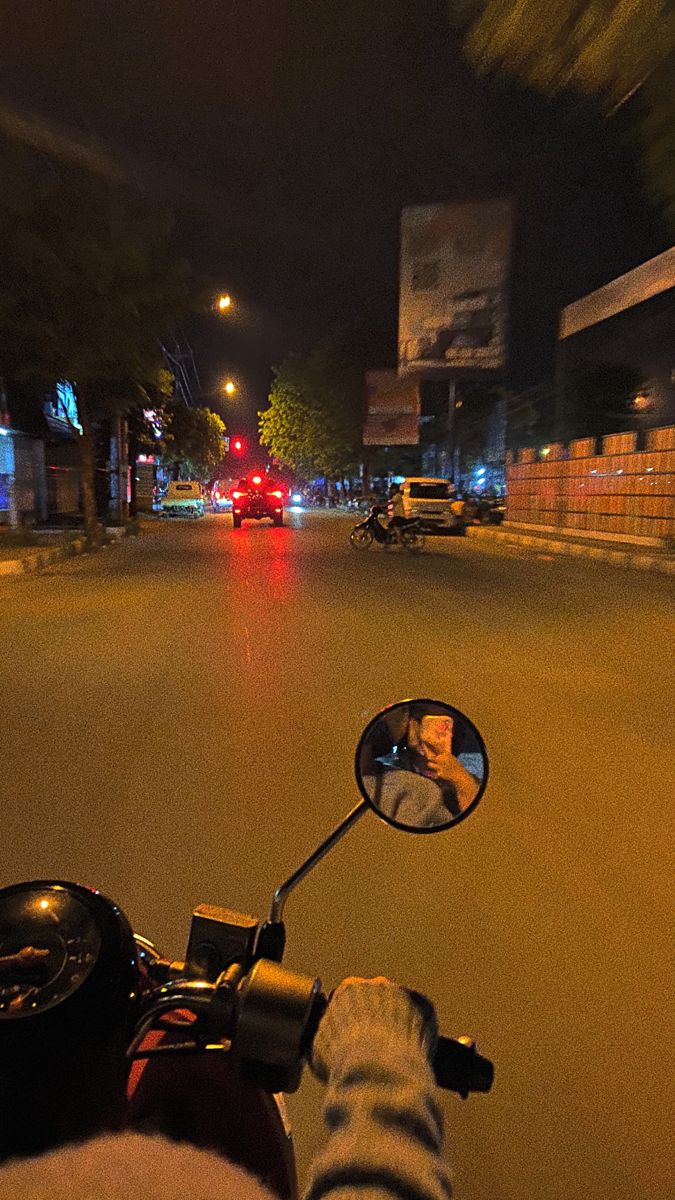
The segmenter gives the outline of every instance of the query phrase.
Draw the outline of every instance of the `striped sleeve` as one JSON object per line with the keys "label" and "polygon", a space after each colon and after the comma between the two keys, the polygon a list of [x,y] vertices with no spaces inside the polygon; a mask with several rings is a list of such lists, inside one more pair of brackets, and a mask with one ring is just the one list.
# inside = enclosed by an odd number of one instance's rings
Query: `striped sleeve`
{"label": "striped sleeve", "polygon": [[377,1019],[346,1020],[344,1012],[331,1028],[319,1030],[324,1042],[315,1047],[315,1072],[328,1081],[323,1114],[329,1133],[328,1143],[313,1162],[304,1200],[449,1200],[452,1194],[450,1174],[443,1160],[443,1120],[435,1095],[435,1085],[414,1007],[402,991],[392,988],[380,1008]]}

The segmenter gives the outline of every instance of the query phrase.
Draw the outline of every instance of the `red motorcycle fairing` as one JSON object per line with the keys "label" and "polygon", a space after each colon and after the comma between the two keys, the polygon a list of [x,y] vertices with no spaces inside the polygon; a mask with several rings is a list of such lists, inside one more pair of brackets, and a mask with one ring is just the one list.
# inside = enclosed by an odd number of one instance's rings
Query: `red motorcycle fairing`
{"label": "red motorcycle fairing", "polygon": [[[260,1180],[282,1200],[297,1200],[298,1188],[292,1140],[276,1097],[244,1082],[236,1076],[225,1053],[206,1052],[201,1054],[160,1056],[155,1058],[136,1060],[132,1066],[127,1087],[128,1107],[127,1127],[138,1132],[156,1133],[212,1151],[243,1167]],[[186,1027],[191,1023],[190,1014],[176,1014],[172,1018],[185,1018],[170,1030],[157,1030],[150,1033],[142,1045],[147,1048],[185,1040]]]}

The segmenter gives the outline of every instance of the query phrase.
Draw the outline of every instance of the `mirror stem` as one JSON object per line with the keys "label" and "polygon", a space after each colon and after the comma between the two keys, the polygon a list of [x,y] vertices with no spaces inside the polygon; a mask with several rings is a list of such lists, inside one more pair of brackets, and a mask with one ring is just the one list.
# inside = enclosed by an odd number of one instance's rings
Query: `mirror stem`
{"label": "mirror stem", "polygon": [[283,883],[274,892],[270,916],[270,922],[276,924],[282,921],[285,904],[289,895],[302,880],[349,830],[370,806],[366,801],[362,800],[317,848],[303,864]]}

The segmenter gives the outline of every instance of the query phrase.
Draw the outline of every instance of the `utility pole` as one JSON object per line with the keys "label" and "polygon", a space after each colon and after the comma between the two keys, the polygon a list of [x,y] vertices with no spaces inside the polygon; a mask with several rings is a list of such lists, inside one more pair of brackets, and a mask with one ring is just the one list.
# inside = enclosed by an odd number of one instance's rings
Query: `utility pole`
{"label": "utility pole", "polygon": [[111,418],[109,460],[108,464],[109,476],[109,517],[115,525],[123,525],[128,516],[127,484],[128,474],[128,423],[119,413]]}
{"label": "utility pole", "polygon": [[455,419],[456,397],[456,382],[454,378],[448,381],[448,405],[446,447],[448,470],[448,474],[455,483],[456,469],[455,465],[456,453],[455,439],[456,429]]}
{"label": "utility pole", "polygon": [[197,398],[202,394],[202,388],[192,348],[187,342],[181,343],[177,339],[172,349],[162,344],[161,349],[167,365],[174,377],[177,398],[189,407],[193,407]]}
{"label": "utility pole", "polygon": [[13,439],[13,435],[10,429],[10,420],[7,405],[7,398],[4,378],[0,376],[0,430],[2,445],[0,452],[1,472],[6,475],[7,485],[8,520],[10,529],[17,530],[19,523],[19,516],[16,498],[16,462]]}

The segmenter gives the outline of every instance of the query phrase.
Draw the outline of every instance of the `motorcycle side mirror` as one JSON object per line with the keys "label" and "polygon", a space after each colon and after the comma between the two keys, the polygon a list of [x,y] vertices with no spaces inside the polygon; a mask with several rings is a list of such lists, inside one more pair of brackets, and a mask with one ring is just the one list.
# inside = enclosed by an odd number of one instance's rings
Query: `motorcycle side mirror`
{"label": "motorcycle side mirror", "polygon": [[478,730],[465,714],[444,702],[428,699],[413,699],[390,705],[369,722],[357,746],[355,760],[356,780],[362,796],[377,815],[399,830],[416,833],[440,832],[457,824],[475,810],[485,790],[488,777],[488,758],[483,740]]}
{"label": "motorcycle side mirror", "polygon": [[471,721],[460,711],[443,702],[417,698],[393,704],[382,710],[366,727],[357,745],[355,760],[356,780],[363,798],[328,836],[274,892],[269,919],[260,928],[255,957],[281,962],[285,947],[284,908],[289,895],[362,816],[369,808],[395,828],[408,832],[440,832],[464,819],[475,809],[485,789],[488,776],[488,758],[481,735]]}

